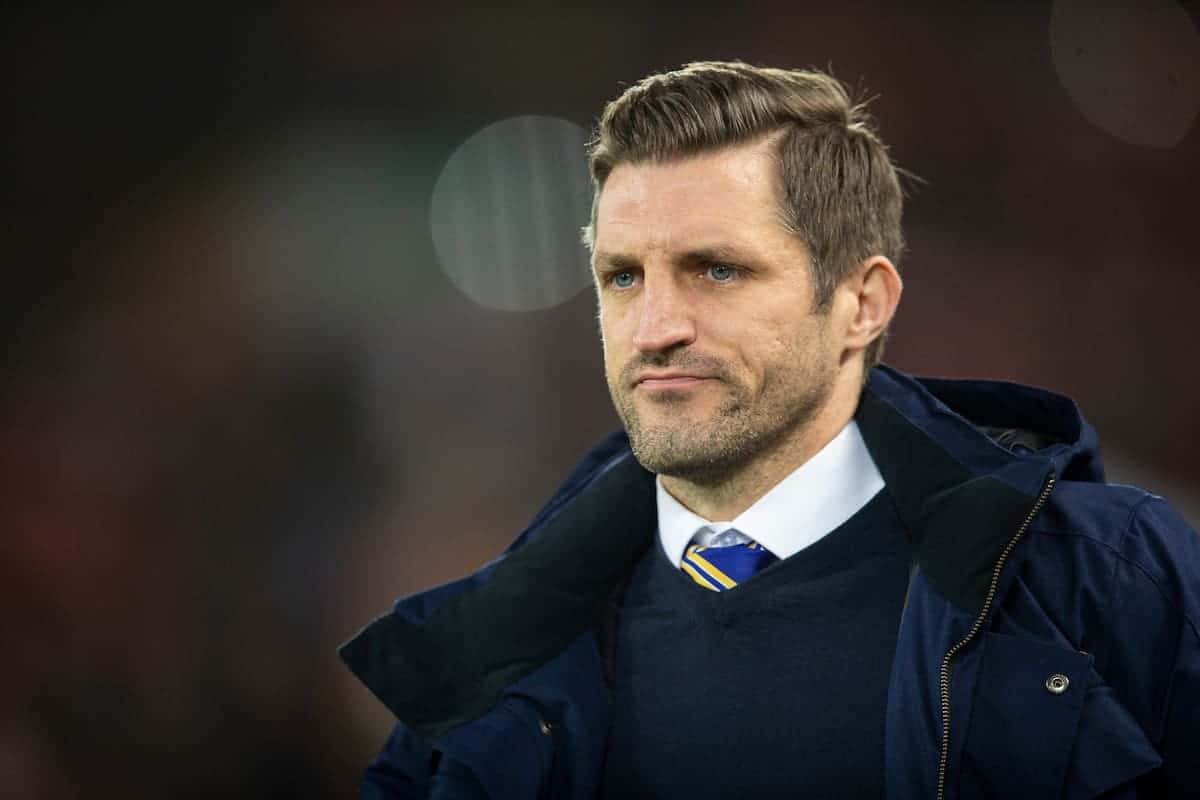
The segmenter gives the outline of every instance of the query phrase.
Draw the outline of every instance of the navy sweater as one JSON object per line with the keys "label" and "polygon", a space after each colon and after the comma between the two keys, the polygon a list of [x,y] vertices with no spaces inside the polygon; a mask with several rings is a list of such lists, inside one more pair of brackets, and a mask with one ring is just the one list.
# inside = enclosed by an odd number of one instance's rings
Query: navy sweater
{"label": "navy sweater", "polygon": [[839,528],[802,551],[767,568],[734,589],[719,593],[700,587],[669,562],[657,542],[636,567],[624,597],[616,633],[614,702],[602,794],[605,798],[851,798],[884,796],[884,719],[889,678],[909,568],[909,546],[886,488]]}

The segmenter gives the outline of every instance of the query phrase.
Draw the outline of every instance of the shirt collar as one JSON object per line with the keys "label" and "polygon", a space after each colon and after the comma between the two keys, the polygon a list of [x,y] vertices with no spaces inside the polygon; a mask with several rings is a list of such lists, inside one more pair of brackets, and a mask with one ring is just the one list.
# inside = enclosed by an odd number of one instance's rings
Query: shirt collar
{"label": "shirt collar", "polygon": [[733,521],[709,521],[689,510],[667,492],[660,477],[656,478],[658,529],[660,543],[670,562],[678,565],[687,546],[704,527],[718,532],[733,527],[750,537],[781,559],[791,556],[833,531],[857,512],[884,486],[884,481],[865,444],[856,422],[851,420],[836,437],[811,458],[787,476]]}

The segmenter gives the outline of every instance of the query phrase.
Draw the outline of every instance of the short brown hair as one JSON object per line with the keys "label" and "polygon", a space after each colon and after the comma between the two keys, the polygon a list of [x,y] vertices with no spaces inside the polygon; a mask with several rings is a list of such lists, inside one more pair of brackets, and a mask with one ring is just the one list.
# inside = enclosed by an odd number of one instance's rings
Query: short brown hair
{"label": "short brown hair", "polygon": [[[598,201],[606,179],[617,164],[680,158],[775,134],[775,151],[780,167],[780,207],[783,224],[805,243],[812,263],[815,290],[814,305],[819,312],[827,311],[837,285],[869,256],[882,254],[898,265],[904,246],[901,224],[903,196],[896,170],[862,103],[854,103],[844,85],[824,72],[755,67],[741,62],[695,62],[673,71],[644,78],[606,106],[588,152],[594,192],[591,220],[583,232],[586,245],[593,248]],[[886,330],[868,347],[864,355],[867,369],[880,361]]]}

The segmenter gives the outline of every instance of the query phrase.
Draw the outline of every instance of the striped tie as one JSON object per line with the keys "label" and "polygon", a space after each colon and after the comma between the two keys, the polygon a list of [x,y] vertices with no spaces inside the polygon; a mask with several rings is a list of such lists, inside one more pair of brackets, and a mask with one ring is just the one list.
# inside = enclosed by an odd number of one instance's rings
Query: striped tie
{"label": "striped tie", "polygon": [[704,587],[719,592],[732,588],[750,577],[763,568],[777,561],[777,557],[754,541],[725,546],[688,545],[680,566],[695,582]]}

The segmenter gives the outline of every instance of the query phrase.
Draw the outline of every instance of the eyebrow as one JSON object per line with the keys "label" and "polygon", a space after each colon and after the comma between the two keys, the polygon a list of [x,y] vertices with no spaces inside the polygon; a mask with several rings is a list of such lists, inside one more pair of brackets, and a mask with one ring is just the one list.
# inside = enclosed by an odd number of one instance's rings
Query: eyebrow
{"label": "eyebrow", "polygon": [[[732,262],[742,266],[752,261],[750,257],[733,247],[722,245],[714,245],[695,248],[673,255],[672,260],[678,263],[709,262]],[[597,252],[593,260],[596,271],[611,272],[641,267],[641,261],[637,257],[620,253]]]}
{"label": "eyebrow", "polygon": [[639,259],[623,254],[597,252],[593,258],[594,269],[598,272],[620,271],[640,267]]}
{"label": "eyebrow", "polygon": [[683,254],[683,260],[688,261],[719,262],[733,262],[742,264],[751,260],[748,255],[731,246],[721,245],[713,245],[690,250]]}

